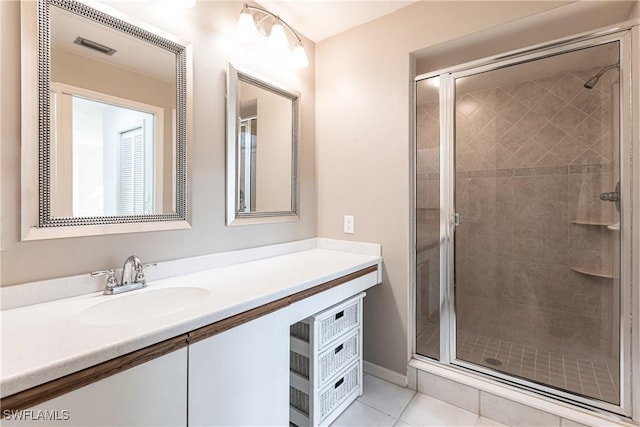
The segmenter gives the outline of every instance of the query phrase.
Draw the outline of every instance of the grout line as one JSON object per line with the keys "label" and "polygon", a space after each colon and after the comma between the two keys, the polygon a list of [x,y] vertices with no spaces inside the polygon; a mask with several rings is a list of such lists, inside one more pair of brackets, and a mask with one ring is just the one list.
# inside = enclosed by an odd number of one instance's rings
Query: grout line
{"label": "grout line", "polygon": [[[386,415],[390,417],[395,419],[394,424],[399,420],[399,418],[395,418],[393,415],[389,414],[381,409],[367,402],[363,401],[358,398],[355,400],[368,407]],[[350,404],[349,408],[351,406]]]}
{"label": "grout line", "polygon": [[[393,386],[412,391],[411,397],[405,405],[400,412],[400,415],[402,415],[413,399],[418,392],[409,388],[405,387],[401,387],[397,385],[371,375],[375,378],[386,383]],[[394,415],[388,413],[384,410],[375,406],[371,403],[366,402],[361,400],[362,396],[359,396],[356,400],[365,405],[368,406],[393,418],[395,418]],[[399,420],[399,416],[396,420],[397,421]],[[369,375],[371,374],[366,374]]]}
{"label": "grout line", "polygon": [[402,421],[403,423],[408,424],[408,423],[402,420],[401,419],[404,414],[409,406],[413,401],[419,392],[415,390],[411,398],[404,407],[400,413],[394,424],[395,425],[398,421]]}

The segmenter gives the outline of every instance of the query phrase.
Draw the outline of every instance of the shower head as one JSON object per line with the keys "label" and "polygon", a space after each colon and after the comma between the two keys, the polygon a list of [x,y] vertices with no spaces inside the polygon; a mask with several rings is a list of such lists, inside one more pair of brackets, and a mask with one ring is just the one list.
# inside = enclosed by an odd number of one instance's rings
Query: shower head
{"label": "shower head", "polygon": [[607,71],[611,69],[616,68],[620,65],[616,63],[617,64],[613,64],[606,66],[602,69],[595,75],[585,82],[583,86],[588,89],[593,89],[598,82],[601,76]]}
{"label": "shower head", "polygon": [[583,86],[588,89],[593,89],[597,83],[599,79],[599,76],[594,76],[585,82]]}

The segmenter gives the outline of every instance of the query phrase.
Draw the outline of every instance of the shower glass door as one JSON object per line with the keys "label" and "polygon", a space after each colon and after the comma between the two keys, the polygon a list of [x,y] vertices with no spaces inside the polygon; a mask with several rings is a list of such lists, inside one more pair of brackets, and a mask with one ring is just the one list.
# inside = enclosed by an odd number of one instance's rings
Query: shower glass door
{"label": "shower glass door", "polygon": [[440,310],[441,296],[440,291],[441,283],[440,265],[441,261],[440,228],[441,211],[440,206],[440,91],[439,76],[416,82],[416,237],[416,347],[417,353],[435,359],[440,359],[441,324],[440,320],[441,314]]}
{"label": "shower glass door", "polygon": [[452,342],[452,362],[486,372],[514,377],[535,385],[616,405],[620,405],[620,186],[619,142],[620,41],[612,41],[594,46],[545,55],[523,62],[453,73],[455,100],[454,163],[455,171],[454,208],[462,220],[455,228],[454,249],[455,337]]}

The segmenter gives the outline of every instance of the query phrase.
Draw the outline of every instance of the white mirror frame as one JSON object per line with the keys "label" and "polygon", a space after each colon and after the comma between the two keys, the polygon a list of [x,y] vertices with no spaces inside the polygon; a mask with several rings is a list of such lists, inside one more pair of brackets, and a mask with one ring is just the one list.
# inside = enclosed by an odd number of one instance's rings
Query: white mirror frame
{"label": "white mirror frame", "polygon": [[[227,121],[226,125],[227,139],[226,157],[227,161],[226,180],[226,201],[227,213],[226,218],[228,226],[299,221],[298,180],[298,166],[299,116],[299,106],[300,94],[279,84],[248,71],[242,70],[229,63],[227,74]],[[291,210],[285,211],[253,212],[238,212],[237,208],[238,202],[237,198],[238,176],[237,166],[238,146],[238,137],[240,130],[240,115],[239,84],[241,80],[289,99],[292,103],[292,126],[291,133],[292,137],[291,174]]]}
{"label": "white mirror frame", "polygon": [[[21,0],[21,57],[22,127],[21,178],[22,182],[21,207],[21,240],[33,240],[180,229],[190,228],[187,206],[187,145],[191,141],[192,125],[192,49],[190,45],[163,31],[133,19],[114,9],[92,0]],[[50,131],[49,114],[50,60],[49,7],[58,7],[86,18],[100,25],[108,26],[175,53],[177,82],[176,129],[175,212],[170,214],[118,216],[72,217],[55,217],[51,216],[50,189]]]}

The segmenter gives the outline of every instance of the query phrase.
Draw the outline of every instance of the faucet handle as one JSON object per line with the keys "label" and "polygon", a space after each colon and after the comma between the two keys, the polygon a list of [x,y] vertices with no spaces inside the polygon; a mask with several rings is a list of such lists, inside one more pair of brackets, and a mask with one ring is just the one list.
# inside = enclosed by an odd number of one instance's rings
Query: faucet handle
{"label": "faucet handle", "polygon": [[110,270],[96,271],[95,271],[89,274],[93,277],[98,277],[106,275],[110,276],[106,279],[108,280],[115,279],[115,270],[113,269],[108,269]]}
{"label": "faucet handle", "polygon": [[93,277],[98,277],[102,276],[107,275],[107,284],[106,282],[105,293],[107,290],[111,290],[114,288],[118,286],[117,280],[115,276],[115,270],[113,269],[108,269],[110,270],[96,271],[91,273],[92,278]]}
{"label": "faucet handle", "polygon": [[158,263],[150,263],[148,264],[144,264],[139,267],[136,271],[135,283],[136,282],[146,284],[146,279],[144,274],[144,270],[148,268],[156,267]]}

